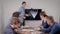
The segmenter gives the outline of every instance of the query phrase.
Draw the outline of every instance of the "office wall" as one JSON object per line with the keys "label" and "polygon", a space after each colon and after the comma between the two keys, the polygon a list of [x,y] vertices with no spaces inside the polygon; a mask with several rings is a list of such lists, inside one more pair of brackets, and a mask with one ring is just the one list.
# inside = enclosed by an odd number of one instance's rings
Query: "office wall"
{"label": "office wall", "polygon": [[5,26],[6,25],[8,20],[11,16],[13,12],[17,11],[19,6],[21,6],[21,2],[24,1],[28,2],[27,3],[26,9],[27,8],[35,8],[33,9],[37,8],[45,10],[48,15],[52,15],[54,17],[55,21],[59,22],[59,18],[60,10],[60,3],[59,5],[60,1],[60,0],[2,0],[3,2],[3,15],[4,25],[2,26]]}
{"label": "office wall", "polygon": [[[60,22],[60,4],[59,5],[59,24]],[[59,0],[59,4],[60,2],[60,0]]]}
{"label": "office wall", "polygon": [[1,1],[0,3],[0,34],[1,34]]}
{"label": "office wall", "polygon": [[[1,16],[0,18],[0,34],[1,34]],[[1,6],[0,8],[0,17],[1,15]]]}

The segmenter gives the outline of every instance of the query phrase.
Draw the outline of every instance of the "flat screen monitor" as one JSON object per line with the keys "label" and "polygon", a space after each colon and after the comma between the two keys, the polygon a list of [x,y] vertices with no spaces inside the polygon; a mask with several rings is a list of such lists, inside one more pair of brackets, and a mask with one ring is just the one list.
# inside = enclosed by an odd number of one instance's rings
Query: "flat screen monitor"
{"label": "flat screen monitor", "polygon": [[40,15],[39,15],[42,10],[43,9],[25,9],[25,14],[28,14],[30,16],[26,16],[25,20],[41,20]]}

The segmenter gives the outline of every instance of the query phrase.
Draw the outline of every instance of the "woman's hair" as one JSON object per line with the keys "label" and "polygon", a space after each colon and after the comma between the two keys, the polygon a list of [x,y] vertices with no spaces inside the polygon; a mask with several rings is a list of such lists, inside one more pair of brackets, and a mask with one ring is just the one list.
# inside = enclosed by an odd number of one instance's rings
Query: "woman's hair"
{"label": "woman's hair", "polygon": [[[21,22],[20,21],[17,17],[12,17],[11,20],[12,25],[13,24],[17,24]],[[18,22],[12,23],[12,22],[14,20]]]}
{"label": "woman's hair", "polygon": [[54,18],[52,16],[48,16],[47,19],[51,21],[53,23],[54,22]]}
{"label": "woman's hair", "polygon": [[42,11],[40,14],[41,16],[46,17],[48,16],[46,14],[45,11]]}

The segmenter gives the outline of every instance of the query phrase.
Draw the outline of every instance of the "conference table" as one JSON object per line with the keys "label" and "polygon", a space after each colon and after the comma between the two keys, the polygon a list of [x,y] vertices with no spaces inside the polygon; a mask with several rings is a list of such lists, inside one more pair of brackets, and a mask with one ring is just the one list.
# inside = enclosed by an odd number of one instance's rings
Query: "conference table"
{"label": "conference table", "polygon": [[40,30],[40,28],[32,27],[27,27],[22,29],[22,34],[41,34],[43,32],[37,30]]}

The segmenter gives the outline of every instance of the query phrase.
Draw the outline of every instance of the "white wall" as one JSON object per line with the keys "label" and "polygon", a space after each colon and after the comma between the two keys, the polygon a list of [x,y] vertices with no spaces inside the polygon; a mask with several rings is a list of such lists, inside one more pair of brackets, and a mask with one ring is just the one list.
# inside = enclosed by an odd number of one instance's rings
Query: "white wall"
{"label": "white wall", "polygon": [[1,34],[1,25],[2,27],[1,18],[1,10],[2,12],[1,7],[1,0],[0,1],[0,34]]}
{"label": "white wall", "polygon": [[6,25],[8,20],[11,16],[13,12],[17,11],[19,6],[21,6],[21,2],[24,1],[28,2],[27,3],[27,8],[39,8],[45,10],[48,15],[52,15],[54,17],[55,21],[59,22],[59,18],[60,10],[60,0],[3,0],[3,14],[4,26]]}
{"label": "white wall", "polygon": [[[0,18],[0,34],[1,34],[1,16]],[[0,17],[1,15],[1,3],[0,5]]]}
{"label": "white wall", "polygon": [[[60,22],[60,4],[59,4],[59,22]],[[60,3],[60,2],[59,2]]]}

